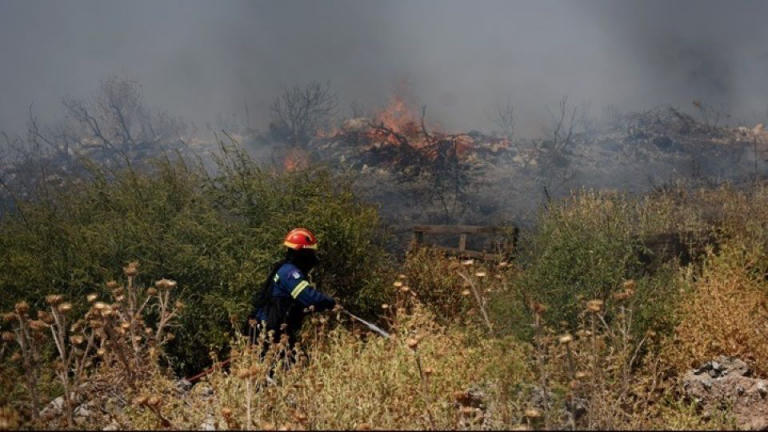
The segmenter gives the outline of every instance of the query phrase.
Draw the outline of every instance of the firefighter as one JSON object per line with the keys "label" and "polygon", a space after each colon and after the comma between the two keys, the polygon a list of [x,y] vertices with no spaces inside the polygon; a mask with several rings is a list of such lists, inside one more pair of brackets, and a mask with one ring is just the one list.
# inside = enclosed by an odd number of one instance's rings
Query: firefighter
{"label": "firefighter", "polygon": [[249,327],[257,331],[248,330],[255,343],[255,335],[262,330],[267,330],[267,343],[278,343],[283,335],[287,335],[288,343],[287,351],[290,352],[295,343],[297,334],[308,311],[312,310],[318,312],[334,308],[338,305],[334,299],[313,288],[308,279],[309,272],[320,263],[316,254],[317,240],[313,233],[304,228],[296,228],[289,232],[283,243],[286,248],[285,258],[276,264],[265,281],[260,292],[256,296],[253,303],[254,309],[249,320]]}

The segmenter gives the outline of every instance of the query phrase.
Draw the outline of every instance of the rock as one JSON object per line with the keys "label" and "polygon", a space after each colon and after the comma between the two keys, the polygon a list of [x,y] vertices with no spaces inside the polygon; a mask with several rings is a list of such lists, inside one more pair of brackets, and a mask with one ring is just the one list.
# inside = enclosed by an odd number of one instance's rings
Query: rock
{"label": "rock", "polygon": [[62,415],[64,411],[65,401],[63,396],[60,396],[54,399],[43,408],[40,413],[42,417],[53,416],[58,416]]}
{"label": "rock", "polygon": [[768,429],[768,381],[750,377],[751,373],[746,363],[739,359],[721,356],[714,360],[706,363],[699,368],[689,371],[684,375],[682,383],[684,391],[689,398],[697,402],[707,415],[712,415],[726,406],[731,407],[730,411],[740,428],[750,430],[761,430]]}
{"label": "rock", "polygon": [[180,379],[175,382],[174,385],[177,391],[181,393],[185,393],[187,392],[192,388],[193,384],[189,381],[185,379]]}
{"label": "rock", "polygon": [[206,415],[205,421],[200,425],[201,430],[208,431],[214,431],[216,430],[214,417],[212,415],[208,415],[207,417]]}

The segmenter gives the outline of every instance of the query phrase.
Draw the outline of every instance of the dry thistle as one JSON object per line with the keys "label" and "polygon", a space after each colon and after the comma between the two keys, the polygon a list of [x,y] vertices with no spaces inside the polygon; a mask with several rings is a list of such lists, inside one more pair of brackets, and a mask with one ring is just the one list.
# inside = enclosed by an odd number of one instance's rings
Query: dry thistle
{"label": "dry thistle", "polygon": [[526,409],[524,413],[525,417],[529,418],[530,419],[537,419],[541,417],[542,416],[541,411],[535,408],[528,408],[530,409]]}
{"label": "dry thistle", "polygon": [[403,283],[400,281],[395,281],[393,284],[393,285],[395,288],[399,288],[403,286]]}
{"label": "dry thistle", "polygon": [[12,312],[7,312],[2,315],[2,320],[7,323],[8,323],[12,322],[16,320],[16,315]]}
{"label": "dry thistle", "polygon": [[573,341],[573,336],[569,334],[566,334],[559,337],[559,342],[562,344],[568,344]]}
{"label": "dry thistle", "polygon": [[106,309],[107,307],[106,303],[100,302],[96,302],[95,304],[94,302],[93,308],[98,311],[102,311]]}
{"label": "dry thistle", "polygon": [[547,309],[545,305],[541,303],[534,301],[531,304],[531,308],[535,314],[540,314],[544,313]]}
{"label": "dry thistle", "polygon": [[470,266],[474,265],[474,260],[470,259],[461,262],[461,265],[466,266]]}
{"label": "dry thistle", "polygon": [[9,343],[14,341],[15,337],[14,333],[6,331],[4,332],[2,332],[2,338],[3,342],[7,342]]}
{"label": "dry thistle", "polygon": [[434,369],[430,367],[428,367],[424,369],[424,373],[427,375],[430,375],[434,373]]}
{"label": "dry thistle", "polygon": [[70,336],[70,340],[73,345],[81,345],[83,342],[84,344],[84,337],[80,335],[72,335],[74,336]]}
{"label": "dry thistle", "polygon": [[225,407],[221,409],[221,413],[224,418],[227,419],[231,418],[232,414],[233,413],[231,409]]}
{"label": "dry thistle", "polygon": [[72,303],[62,303],[57,308],[60,313],[65,314],[71,312],[72,308],[73,308],[71,304]]}
{"label": "dry thistle", "polygon": [[123,268],[124,274],[128,277],[135,277],[138,273],[138,269],[139,263],[136,261],[132,261],[134,262],[130,262],[127,266]]}
{"label": "dry thistle", "polygon": [[29,322],[29,327],[34,331],[41,332],[46,330],[49,326],[49,325],[44,322],[40,320],[33,320]]}
{"label": "dry thistle", "polygon": [[575,378],[578,379],[582,379],[587,377],[588,375],[588,373],[581,371],[577,372],[576,371]]}
{"label": "dry thistle", "polygon": [[587,302],[587,308],[590,312],[594,313],[598,313],[602,310],[603,302],[602,300],[591,300]]}
{"label": "dry thistle", "polygon": [[158,291],[156,288],[152,287],[151,287],[147,289],[147,293],[150,297],[151,296],[157,295]]}
{"label": "dry thistle", "polygon": [[112,290],[116,289],[119,285],[116,281],[112,280],[113,281],[108,281],[106,284],[106,288]]}
{"label": "dry thistle", "polygon": [[160,290],[170,290],[176,287],[177,283],[175,281],[163,278],[163,279],[159,280],[155,282],[155,287]]}
{"label": "dry thistle", "polygon": [[475,273],[475,276],[479,278],[483,278],[487,276],[487,273],[483,271],[480,271]]}
{"label": "dry thistle", "polygon": [[17,314],[22,315],[26,314],[29,311],[30,307],[28,303],[26,301],[22,301],[22,302],[17,303],[14,308]]}
{"label": "dry thistle", "polygon": [[356,430],[361,431],[367,431],[372,430],[372,425],[371,425],[368,423],[362,423],[357,426]]}
{"label": "dry thistle", "polygon": [[148,397],[143,395],[135,397],[133,401],[133,402],[135,405],[142,406],[146,404],[148,400]]}
{"label": "dry thistle", "polygon": [[14,352],[10,359],[12,363],[13,362],[18,362],[22,359],[22,355],[18,352]]}
{"label": "dry thistle", "polygon": [[410,290],[411,289],[407,286],[402,286],[400,289],[400,291],[404,293],[408,293]]}
{"label": "dry thistle", "polygon": [[466,289],[461,292],[462,297],[463,296],[465,296],[465,297],[470,295],[471,293],[469,289]]}
{"label": "dry thistle", "polygon": [[45,298],[46,303],[50,305],[56,305],[62,302],[63,300],[63,296],[61,295],[56,294],[54,295],[47,295]]}
{"label": "dry thistle", "polygon": [[52,315],[44,311],[40,310],[37,314],[38,315],[38,319],[44,322],[49,325],[53,324],[55,321]]}
{"label": "dry thistle", "polygon": [[160,397],[156,396],[151,396],[147,402],[147,405],[154,407],[158,407],[161,404],[162,400]]}
{"label": "dry thistle", "polygon": [[88,303],[92,303],[98,298],[98,294],[92,293],[86,296]]}
{"label": "dry thistle", "polygon": [[408,338],[406,341],[407,346],[412,349],[415,350],[416,350],[419,344],[419,343],[418,339],[412,338]]}
{"label": "dry thistle", "polygon": [[381,305],[381,308],[387,310],[385,309],[389,309],[389,305],[385,303]]}

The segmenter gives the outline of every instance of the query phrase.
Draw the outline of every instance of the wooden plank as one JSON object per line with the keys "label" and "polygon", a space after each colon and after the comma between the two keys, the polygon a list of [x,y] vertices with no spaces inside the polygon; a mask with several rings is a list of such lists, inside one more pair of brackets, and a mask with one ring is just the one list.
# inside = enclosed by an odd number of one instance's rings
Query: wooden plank
{"label": "wooden plank", "polygon": [[466,248],[467,235],[466,233],[462,233],[460,236],[459,243],[459,250],[464,251]]}
{"label": "wooden plank", "polygon": [[431,247],[450,254],[455,255],[481,259],[496,258],[501,258],[501,255],[490,253],[478,251],[468,250],[461,250],[457,248],[441,246],[429,246]]}
{"label": "wooden plank", "polygon": [[479,233],[490,234],[503,232],[505,228],[493,226],[482,226],[460,225],[417,225],[412,228],[415,233],[416,231],[429,234],[474,234]]}

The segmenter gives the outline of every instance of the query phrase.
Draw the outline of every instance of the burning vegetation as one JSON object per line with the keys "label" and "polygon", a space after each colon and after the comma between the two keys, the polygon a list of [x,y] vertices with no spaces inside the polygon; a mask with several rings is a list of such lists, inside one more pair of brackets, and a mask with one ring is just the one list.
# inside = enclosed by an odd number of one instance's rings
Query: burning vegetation
{"label": "burning vegetation", "polygon": [[[768,135],[762,126],[727,127],[716,110],[697,101],[691,114],[671,105],[635,114],[608,109],[598,118],[564,98],[551,110],[541,135],[529,139],[515,133],[512,105],[498,107],[495,132],[455,132],[430,120],[429,111],[399,92],[379,111],[342,117],[329,83],[291,87],[273,103],[270,130],[223,130],[216,146],[185,136],[181,123],[146,107],[135,83],[107,79],[93,99],[66,100],[67,121],[53,128],[31,115],[27,137],[4,137],[8,149],[30,146],[1,160],[4,209],[0,221],[0,286],[3,291],[0,357],[0,428],[145,429],[461,429],[763,428],[768,371],[765,346],[768,202],[763,162]],[[279,239],[294,226],[309,226],[318,235],[320,262],[312,281],[351,311],[385,329],[385,339],[334,311],[311,316],[294,351],[282,340],[257,353],[240,332],[253,295],[281,254]],[[461,237],[457,258],[408,239],[413,224],[473,224],[515,239],[510,253],[466,255],[467,238]],[[290,367],[283,360],[290,355],[298,360]]]}

